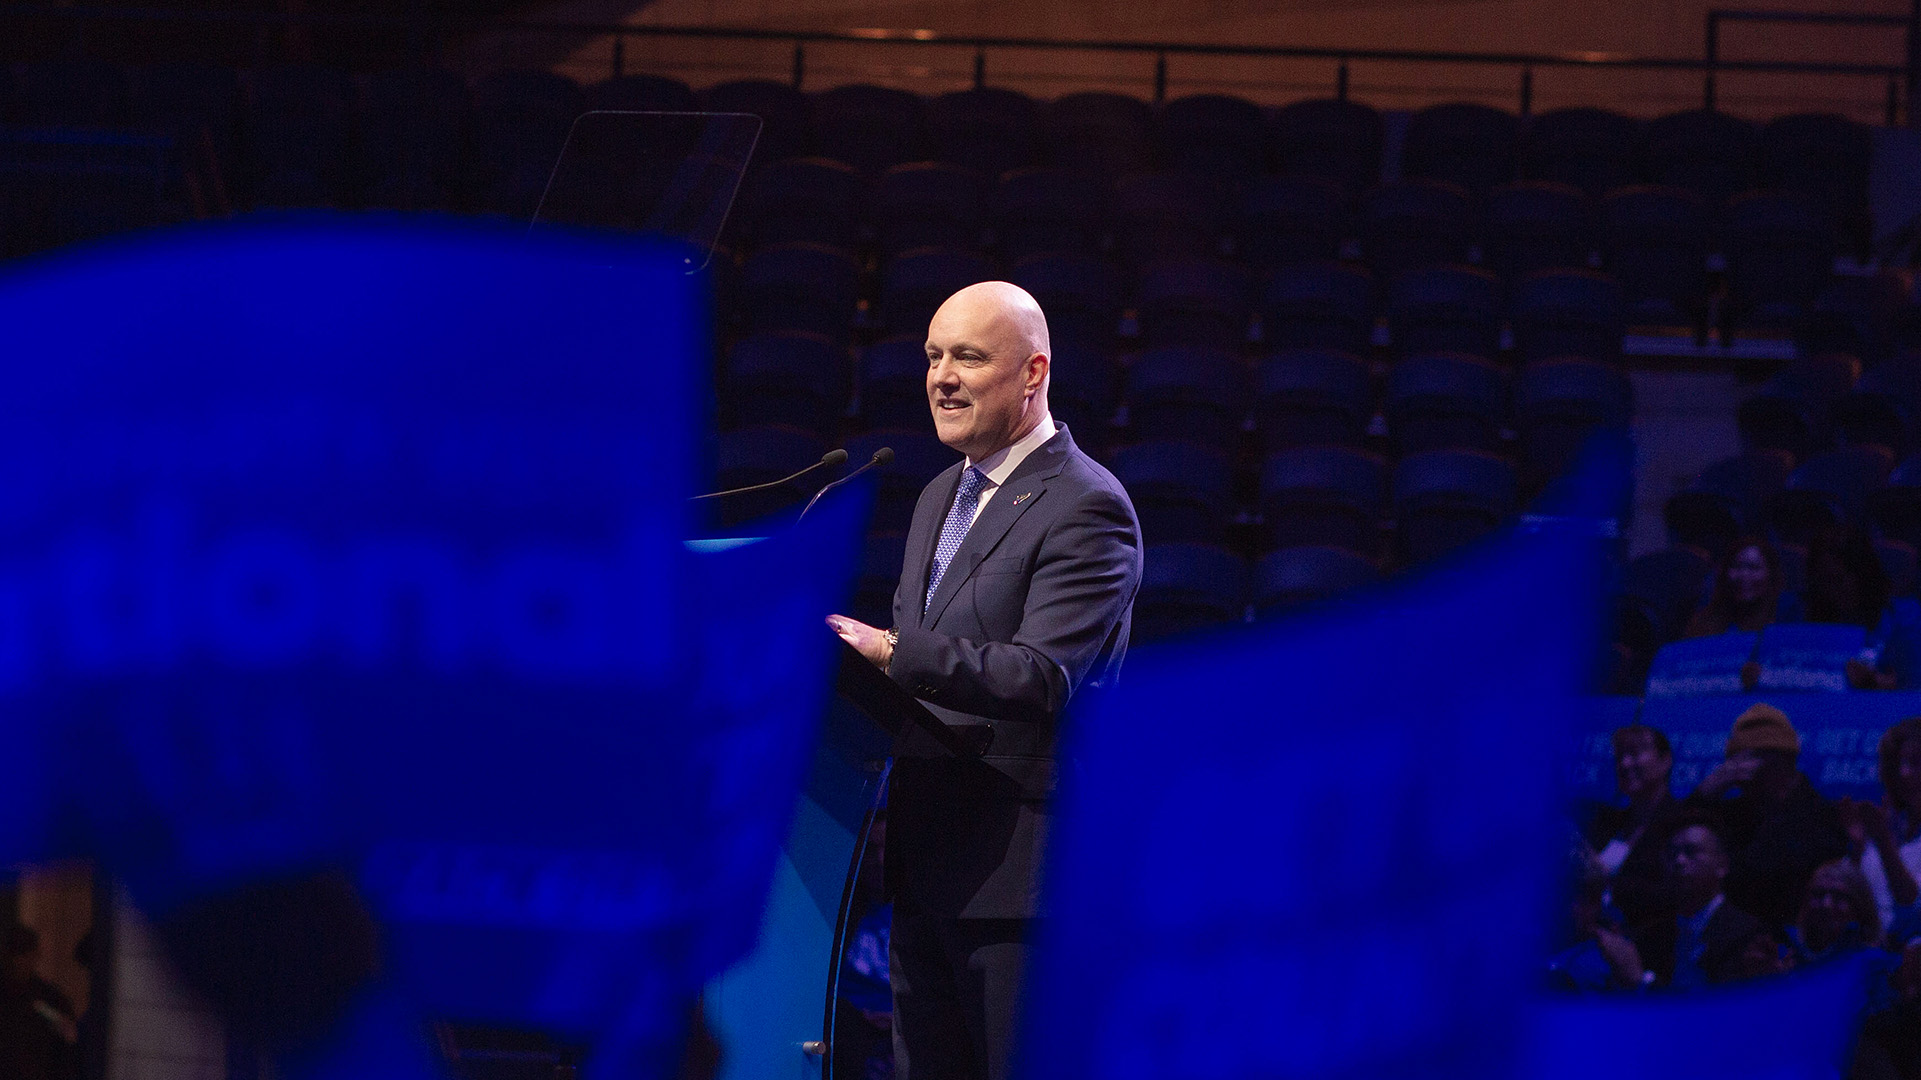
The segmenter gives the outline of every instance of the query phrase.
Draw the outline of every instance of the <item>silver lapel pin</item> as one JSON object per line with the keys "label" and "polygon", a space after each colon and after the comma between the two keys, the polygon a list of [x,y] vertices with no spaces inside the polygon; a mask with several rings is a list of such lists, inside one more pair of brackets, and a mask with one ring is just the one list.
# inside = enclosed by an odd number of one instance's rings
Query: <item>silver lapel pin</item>
{"label": "silver lapel pin", "polygon": [[1031,496],[1032,492],[1030,490],[1029,492],[1025,492],[1014,498],[1012,505],[1018,505]]}

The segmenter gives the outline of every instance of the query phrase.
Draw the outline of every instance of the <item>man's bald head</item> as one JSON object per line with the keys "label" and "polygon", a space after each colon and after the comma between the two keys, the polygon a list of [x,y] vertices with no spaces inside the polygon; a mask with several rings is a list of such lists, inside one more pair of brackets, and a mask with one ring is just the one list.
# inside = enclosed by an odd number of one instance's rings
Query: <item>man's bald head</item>
{"label": "man's bald head", "polygon": [[970,285],[951,296],[940,306],[930,323],[926,348],[929,365],[927,388],[937,432],[944,443],[978,461],[1031,431],[1048,412],[1047,389],[1051,366],[1051,347],[1044,315],[1031,294],[1009,282],[993,281]]}
{"label": "man's bald head", "polygon": [[948,298],[936,312],[933,323],[938,324],[944,314],[986,328],[1014,351],[1029,355],[1039,353],[1051,356],[1051,345],[1044,313],[1035,299],[1024,289],[1006,281],[986,281],[965,287]]}

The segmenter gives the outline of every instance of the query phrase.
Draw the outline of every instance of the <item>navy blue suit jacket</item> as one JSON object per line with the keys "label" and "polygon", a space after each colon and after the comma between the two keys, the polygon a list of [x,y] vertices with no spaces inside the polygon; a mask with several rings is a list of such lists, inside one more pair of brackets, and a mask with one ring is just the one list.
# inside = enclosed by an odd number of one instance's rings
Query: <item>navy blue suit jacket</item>
{"label": "navy blue suit jacket", "polygon": [[897,748],[889,807],[886,862],[891,887],[930,913],[964,918],[1028,918],[1040,913],[1038,896],[1049,798],[1057,781],[1056,748],[1062,712],[1077,692],[1114,681],[1126,649],[1132,607],[1142,574],[1141,536],[1131,501],[1114,476],[1080,451],[1065,428],[1029,455],[997,490],[966,535],[923,614],[922,603],[939,533],[959,483],[962,463],[945,471],[924,489],[914,513],[893,613],[899,637],[888,674],[950,726],[984,726],[987,749],[978,762],[957,761],[912,729]]}

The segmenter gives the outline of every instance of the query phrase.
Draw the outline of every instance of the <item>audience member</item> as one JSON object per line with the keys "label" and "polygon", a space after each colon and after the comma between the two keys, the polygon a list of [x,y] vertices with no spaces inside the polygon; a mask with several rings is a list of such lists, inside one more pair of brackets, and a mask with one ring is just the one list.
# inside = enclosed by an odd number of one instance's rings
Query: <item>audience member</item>
{"label": "audience member", "polygon": [[1784,596],[1779,607],[1779,620],[1862,626],[1867,636],[1862,655],[1846,665],[1849,684],[1856,689],[1896,689],[1903,683],[1902,673],[1914,651],[1911,629],[1901,623],[1891,603],[1891,583],[1868,535],[1859,528],[1835,526],[1817,532],[1809,544],[1805,592],[1800,596]]}
{"label": "audience member", "polygon": [[12,1080],[78,1080],[79,1060],[75,1045],[76,1015],[72,1004],[65,994],[37,973],[39,939],[35,930],[17,923],[6,932],[4,985],[0,985],[0,1077]]}
{"label": "audience member", "polygon": [[1602,916],[1608,875],[1584,844],[1578,851],[1578,877],[1570,905],[1567,945],[1548,962],[1549,985],[1556,989],[1572,991],[1595,991],[1638,988],[1644,981],[1644,968],[1634,942],[1614,927],[1606,924]]}
{"label": "audience member", "polygon": [[1880,804],[1845,799],[1840,803],[1844,822],[1863,875],[1876,903],[1879,924],[1897,945],[1921,933],[1921,860],[1921,716],[1896,723],[1883,735],[1878,748],[1880,780],[1885,794]]}
{"label": "audience member", "polygon": [[1719,569],[1710,599],[1693,613],[1684,632],[1685,637],[1702,637],[1737,631],[1758,631],[1775,622],[1785,580],[1776,549],[1762,537],[1748,536],[1738,541],[1732,553]]}
{"label": "audience member", "polygon": [[1619,728],[1612,736],[1617,788],[1626,801],[1626,806],[1603,806],[1596,810],[1585,834],[1608,881],[1609,899],[1630,926],[1673,915],[1673,901],[1667,874],[1668,843],[1684,815],[1683,805],[1669,790],[1673,759],[1670,742],[1662,731],[1639,724]]}
{"label": "audience member", "polygon": [[1800,739],[1785,713],[1770,704],[1756,703],[1737,717],[1727,743],[1725,760],[1706,777],[1688,800],[1689,804],[1714,810],[1723,821],[1731,863],[1726,890],[1731,901],[1775,928],[1784,928],[1797,914],[1807,884],[1816,867],[1849,854],[1848,838],[1837,806],[1821,796],[1798,767]]}
{"label": "audience member", "polygon": [[1883,933],[1868,884],[1858,867],[1849,859],[1837,859],[1818,868],[1810,879],[1798,916],[1788,933],[1798,963],[1813,963],[1863,949],[1881,949]]}
{"label": "audience member", "polygon": [[1637,927],[1634,938],[1643,962],[1664,984],[1683,989],[1736,980],[1751,971],[1754,960],[1746,955],[1757,937],[1767,937],[1766,924],[1733,903],[1723,890],[1730,871],[1729,850],[1719,826],[1710,815],[1702,814],[1685,820],[1669,844],[1669,868],[1676,901],[1675,916]]}
{"label": "audience member", "polygon": [[1892,1004],[1869,1015],[1865,1022],[1848,1080],[1921,1080],[1921,940],[1907,945],[1891,981]]}

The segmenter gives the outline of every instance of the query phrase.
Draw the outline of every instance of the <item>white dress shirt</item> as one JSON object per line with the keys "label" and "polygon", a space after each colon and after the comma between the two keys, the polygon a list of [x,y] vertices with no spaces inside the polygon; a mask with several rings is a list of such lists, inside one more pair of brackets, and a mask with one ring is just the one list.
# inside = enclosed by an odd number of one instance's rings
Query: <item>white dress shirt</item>
{"label": "white dress shirt", "polygon": [[977,463],[969,459],[963,467],[977,467],[984,474],[985,484],[978,498],[973,520],[977,520],[999,488],[1015,471],[1029,454],[1054,437],[1058,430],[1049,413],[1044,415],[1036,426],[1027,434],[1008,446],[989,455]]}

